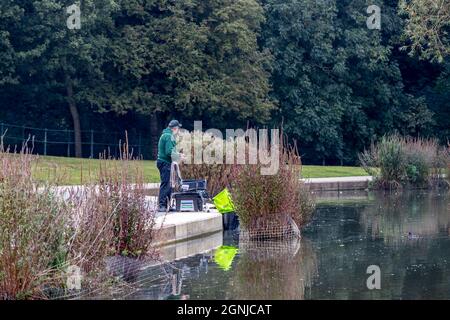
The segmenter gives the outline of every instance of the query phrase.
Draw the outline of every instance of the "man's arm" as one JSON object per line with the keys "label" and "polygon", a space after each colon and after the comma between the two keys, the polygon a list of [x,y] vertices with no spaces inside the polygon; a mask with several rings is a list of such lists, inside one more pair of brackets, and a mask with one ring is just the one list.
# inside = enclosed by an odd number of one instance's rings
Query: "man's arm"
{"label": "man's arm", "polygon": [[172,137],[168,137],[165,142],[165,148],[166,154],[170,156],[173,162],[174,161],[178,161],[179,155],[177,151],[176,150],[176,142],[174,138]]}

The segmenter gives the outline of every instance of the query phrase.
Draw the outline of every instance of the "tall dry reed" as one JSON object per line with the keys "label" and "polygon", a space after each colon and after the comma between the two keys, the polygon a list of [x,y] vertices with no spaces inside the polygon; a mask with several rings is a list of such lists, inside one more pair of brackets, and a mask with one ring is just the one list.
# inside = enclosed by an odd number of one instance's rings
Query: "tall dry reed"
{"label": "tall dry reed", "polygon": [[32,154],[26,145],[18,152],[0,147],[0,161],[2,165],[0,171],[0,299],[41,299],[55,297],[63,297],[76,292],[67,287],[68,267],[79,267],[83,292],[100,288],[112,283],[114,279],[107,269],[107,257],[114,255],[122,255],[138,258],[156,258],[156,251],[152,245],[156,234],[155,223],[155,210],[146,198],[142,162],[132,158],[125,142],[119,159],[101,162],[97,182],[82,186],[65,188],[57,187],[58,182],[55,178],[45,182],[37,182],[33,179],[32,170],[39,157]]}
{"label": "tall dry reed", "polygon": [[442,185],[445,169],[449,163],[449,148],[441,147],[435,139],[414,138],[410,137],[403,137],[396,135],[384,136],[377,144],[372,144],[370,148],[362,153],[359,157],[362,167],[371,175],[375,178],[373,183],[376,188],[388,189],[406,187],[417,187],[421,188],[438,185]]}

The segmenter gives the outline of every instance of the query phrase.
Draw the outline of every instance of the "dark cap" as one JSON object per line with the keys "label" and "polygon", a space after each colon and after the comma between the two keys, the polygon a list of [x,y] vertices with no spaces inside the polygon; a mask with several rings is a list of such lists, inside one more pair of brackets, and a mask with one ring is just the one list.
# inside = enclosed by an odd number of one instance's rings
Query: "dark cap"
{"label": "dark cap", "polygon": [[181,122],[180,124],[178,120],[171,120],[169,123],[168,127],[171,128],[178,127],[182,127],[182,126]]}

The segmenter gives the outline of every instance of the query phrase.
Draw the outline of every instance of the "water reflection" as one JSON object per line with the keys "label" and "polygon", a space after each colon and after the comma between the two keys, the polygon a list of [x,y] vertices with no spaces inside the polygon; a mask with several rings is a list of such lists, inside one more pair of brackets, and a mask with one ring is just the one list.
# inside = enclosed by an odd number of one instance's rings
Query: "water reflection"
{"label": "water reflection", "polygon": [[[319,258],[319,270],[310,294],[307,298],[322,299],[425,299],[433,298],[440,299],[450,299],[450,240],[448,231],[450,218],[448,194],[432,193],[418,191],[404,194],[374,194],[374,201],[369,204],[362,204],[324,206],[319,208],[312,224],[304,230],[314,244]],[[367,277],[366,270],[369,265],[378,265],[381,269],[381,290],[368,290],[365,285]]]}
{"label": "water reflection", "polygon": [[[200,240],[202,253],[156,265],[129,266],[117,264],[116,268],[122,270],[126,280],[133,284],[135,291],[121,298],[147,299],[349,299],[450,299],[450,198],[448,193],[433,193],[416,191],[411,193],[395,194],[372,193],[361,202],[353,198],[349,201],[335,202],[319,206],[311,223],[302,230],[303,239],[280,242],[260,241],[239,241],[239,233],[226,232],[222,238],[213,240],[207,245]],[[372,264],[381,268],[381,290],[370,290],[366,287],[367,269]],[[185,244],[179,244],[180,248],[171,246],[170,252],[179,252],[174,256],[183,257],[187,253]],[[225,248],[220,259],[221,250],[217,248]]]}
{"label": "water reflection", "polygon": [[305,293],[305,288],[311,286],[312,279],[317,270],[315,254],[309,241],[305,240],[292,239],[288,241],[247,241],[239,243],[240,251],[240,258],[236,265],[234,274],[230,281],[233,285],[231,287],[230,297],[237,299],[255,299],[259,300],[274,299],[304,299]]}
{"label": "water reflection", "polygon": [[390,244],[397,244],[405,242],[410,243],[410,240],[419,240],[425,238],[450,235],[450,225],[449,204],[448,198],[445,194],[421,192],[406,192],[402,193],[379,193],[375,194],[375,201],[376,205],[370,206],[362,212],[361,219],[361,223],[365,226],[366,230],[373,239],[382,239]]}

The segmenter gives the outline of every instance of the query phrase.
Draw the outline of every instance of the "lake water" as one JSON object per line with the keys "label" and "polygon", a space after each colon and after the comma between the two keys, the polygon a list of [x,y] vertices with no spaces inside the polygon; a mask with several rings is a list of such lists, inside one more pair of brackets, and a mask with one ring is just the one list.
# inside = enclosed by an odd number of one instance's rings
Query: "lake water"
{"label": "lake water", "polygon": [[[401,194],[391,194],[371,193],[362,199],[342,199],[319,204],[313,219],[302,231],[302,240],[278,242],[239,242],[238,232],[226,232],[223,237],[222,247],[166,264],[147,268],[135,277],[141,288],[126,298],[143,299],[450,299],[450,196],[446,193],[415,191]],[[372,265],[378,266],[380,270],[380,289],[369,290],[366,283],[369,276],[366,269]]]}

